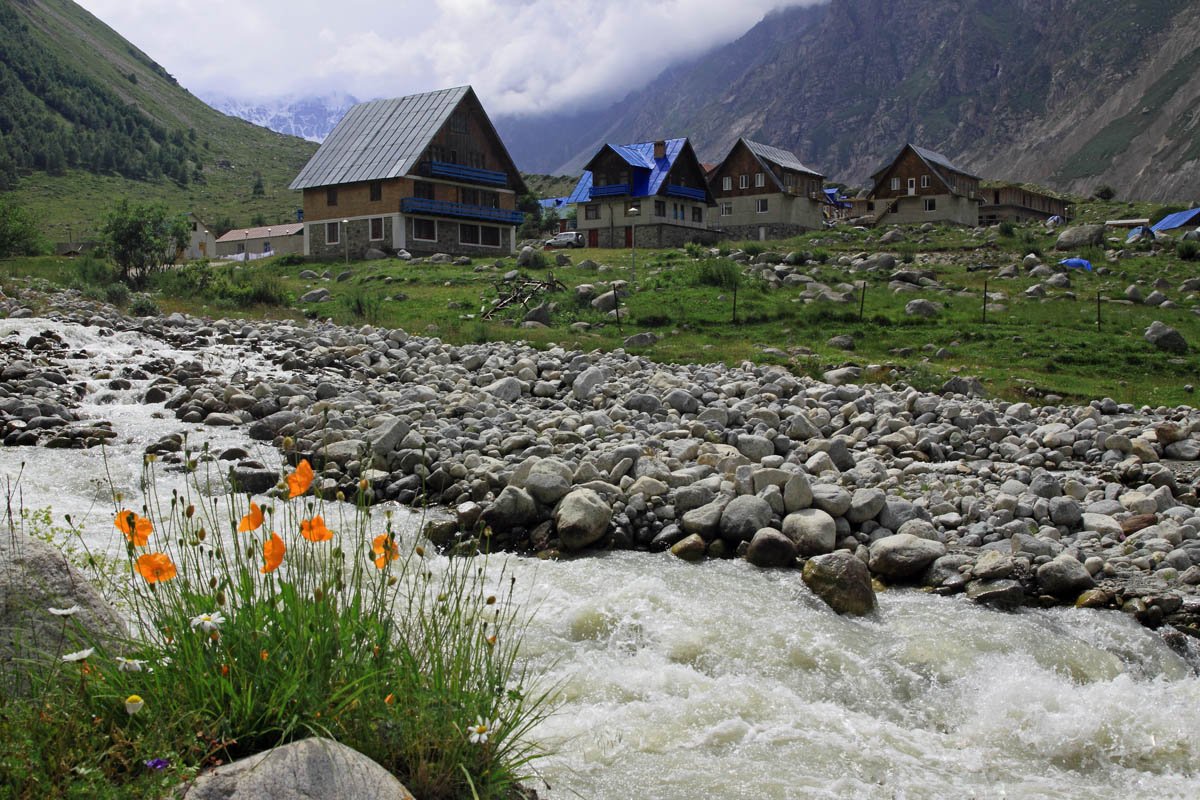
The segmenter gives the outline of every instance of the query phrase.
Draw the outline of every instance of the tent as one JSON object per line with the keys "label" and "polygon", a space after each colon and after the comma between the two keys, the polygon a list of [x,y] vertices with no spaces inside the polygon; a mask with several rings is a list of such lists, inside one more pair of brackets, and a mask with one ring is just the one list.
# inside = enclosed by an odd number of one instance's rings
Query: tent
{"label": "tent", "polygon": [[1200,223],[1200,208],[1195,208],[1190,210],[1178,212],[1167,216],[1152,226],[1152,230],[1158,232],[1171,230],[1187,226],[1195,222]]}

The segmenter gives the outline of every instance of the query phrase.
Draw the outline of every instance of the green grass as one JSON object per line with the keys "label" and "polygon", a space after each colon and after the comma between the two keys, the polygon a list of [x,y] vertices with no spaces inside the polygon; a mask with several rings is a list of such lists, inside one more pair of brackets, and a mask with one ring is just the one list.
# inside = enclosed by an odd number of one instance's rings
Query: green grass
{"label": "green grass", "polygon": [[[32,684],[30,692],[0,697],[0,783],[7,797],[160,797],[167,788],[203,768],[313,736],[329,737],[356,749],[391,771],[417,796],[429,800],[511,798],[540,752],[527,739],[530,728],[547,713],[547,695],[532,687],[517,658],[525,623],[516,610],[516,580],[486,567],[486,558],[435,558],[413,537],[393,530],[390,512],[376,515],[363,499],[351,512],[308,491],[314,478],[305,461],[287,477],[287,491],[261,508],[233,494],[214,476],[197,471],[186,489],[161,498],[150,459],[140,504],[114,496],[114,538],[127,540],[122,580],[107,561],[100,576],[131,615],[137,638],[114,645],[98,642],[75,660],[0,666],[2,685],[20,669]],[[62,534],[36,513],[31,519],[58,540]],[[202,454],[185,454],[185,463],[194,464]],[[80,565],[91,564],[69,548]]]}

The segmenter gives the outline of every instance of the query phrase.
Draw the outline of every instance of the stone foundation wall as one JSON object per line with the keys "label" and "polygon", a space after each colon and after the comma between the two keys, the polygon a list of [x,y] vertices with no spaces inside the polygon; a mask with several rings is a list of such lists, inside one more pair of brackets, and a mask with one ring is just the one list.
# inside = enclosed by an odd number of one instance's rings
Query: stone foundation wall
{"label": "stone foundation wall", "polygon": [[[672,248],[681,247],[690,242],[713,243],[717,241],[716,232],[703,228],[666,224],[636,225],[635,234],[636,246],[643,248]],[[619,226],[614,228],[607,227],[598,229],[598,248],[627,248],[625,228]]]}
{"label": "stone foundation wall", "polygon": [[370,227],[369,218],[350,219],[344,226],[339,224],[342,239],[337,244],[327,244],[326,236],[326,221],[308,223],[309,245],[309,255],[315,260],[332,260],[345,259],[348,255],[351,260],[361,259],[367,250],[372,248],[388,251],[392,248],[393,218],[389,216],[383,216],[383,240],[370,241]]}
{"label": "stone foundation wall", "polygon": [[[725,226],[718,232],[720,240],[777,240],[799,235],[809,230],[803,226],[789,223],[764,223],[760,225],[745,225]],[[760,229],[765,230],[765,236],[760,237]]]}

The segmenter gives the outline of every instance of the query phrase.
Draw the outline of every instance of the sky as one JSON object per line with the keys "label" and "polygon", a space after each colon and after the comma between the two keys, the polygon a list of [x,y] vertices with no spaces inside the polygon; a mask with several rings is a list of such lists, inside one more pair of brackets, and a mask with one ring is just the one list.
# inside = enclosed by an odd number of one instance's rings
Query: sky
{"label": "sky", "polygon": [[492,115],[574,110],[612,101],[647,83],[666,66],[737,38],[773,9],[788,5],[811,4],[822,0],[332,0],[77,0],[84,7],[158,62],[186,88],[200,97],[222,96],[246,100],[347,93],[361,100],[397,96],[466,84],[472,85]]}

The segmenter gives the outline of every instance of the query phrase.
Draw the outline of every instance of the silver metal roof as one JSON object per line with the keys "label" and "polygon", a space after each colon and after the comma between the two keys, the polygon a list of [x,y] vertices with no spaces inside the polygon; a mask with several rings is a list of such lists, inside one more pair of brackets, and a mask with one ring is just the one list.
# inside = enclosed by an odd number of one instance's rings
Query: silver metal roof
{"label": "silver metal roof", "polygon": [[911,148],[922,158],[933,165],[937,165],[954,172],[972,177],[978,177],[955,165],[944,156],[934,151],[913,144]]}
{"label": "silver metal roof", "polygon": [[821,174],[801,163],[793,153],[779,148],[749,140],[743,137],[742,140],[751,151],[759,158],[777,165],[782,168],[803,172],[819,177],[823,177]]}
{"label": "silver metal roof", "polygon": [[399,177],[409,172],[433,138],[469,91],[469,85],[427,93],[361,103],[351,108],[290,185],[293,190]]}

